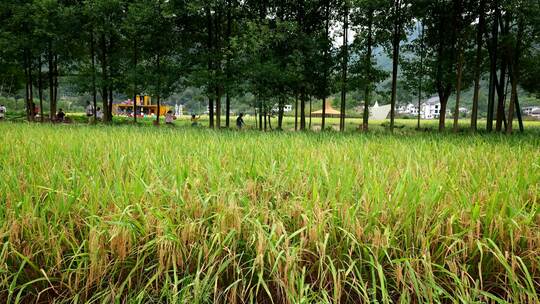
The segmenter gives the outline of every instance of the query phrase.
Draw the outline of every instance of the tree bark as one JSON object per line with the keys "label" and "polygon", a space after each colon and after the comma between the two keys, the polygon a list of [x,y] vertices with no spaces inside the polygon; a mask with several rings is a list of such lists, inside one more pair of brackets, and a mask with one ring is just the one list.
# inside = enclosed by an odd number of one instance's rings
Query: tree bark
{"label": "tree bark", "polygon": [[520,118],[520,111],[518,101],[518,94],[517,90],[519,77],[519,64],[521,53],[521,42],[523,38],[524,26],[524,22],[521,16],[518,25],[518,30],[516,39],[516,43],[514,51],[512,58],[510,69],[511,77],[511,98],[508,113],[508,122],[506,132],[508,134],[512,134],[513,130],[513,124],[514,112],[517,107],[518,113],[518,119],[520,119],[520,129],[523,133],[523,126]]}
{"label": "tree bark", "polygon": [[207,47],[208,57],[208,64],[209,80],[208,78],[209,83],[208,87],[209,101],[209,127],[214,129],[214,100],[212,95],[214,94],[213,86],[214,86],[212,77],[213,73],[213,58],[212,60],[213,52],[213,26],[211,8],[208,6],[205,8],[207,17],[208,43]]}
{"label": "tree bark", "polygon": [[424,62],[424,57],[425,55],[424,42],[425,26],[422,22],[421,35],[421,44],[420,49],[421,47],[420,56],[420,68],[418,90],[418,103],[417,124],[417,130],[420,130],[421,122],[421,104],[423,88],[423,84]]}
{"label": "tree bark", "polygon": [[113,90],[112,85],[109,85],[108,92],[109,98],[108,107],[109,119],[108,121],[112,123],[113,119],[113,115],[112,111],[113,105]]}
{"label": "tree bark", "polygon": [[340,118],[340,131],[343,132],[345,131],[346,104],[347,88],[348,66],[348,41],[349,19],[349,7],[346,1],[344,9],[344,15],[343,42],[342,77],[341,97]]}
{"label": "tree bark", "polygon": [[486,0],[480,0],[479,13],[479,20],[477,34],[477,40],[476,59],[474,71],[474,88],[472,109],[471,118],[471,128],[473,131],[477,131],[478,112],[479,102],[480,81],[481,75],[482,53],[483,38],[485,23],[485,13]]}
{"label": "tree bark", "polygon": [[305,114],[306,102],[306,96],[305,89],[303,86],[301,90],[300,101],[300,130],[303,131],[306,129],[306,118]]}
{"label": "tree bark", "polygon": [[401,27],[400,14],[401,0],[394,0],[394,23],[392,47],[393,47],[392,70],[392,85],[391,100],[390,123],[390,128],[391,132],[393,132],[395,121],[395,111],[397,95],[397,83],[399,58],[401,35]]}
{"label": "tree bark", "polygon": [[221,98],[222,100],[220,89],[218,88],[216,88],[216,123],[217,129],[220,129],[221,127]]}
{"label": "tree bark", "polygon": [[209,97],[209,127],[213,129],[214,127],[214,109],[215,109],[214,105],[214,101],[213,97]]}
{"label": "tree bark", "polygon": [[38,89],[40,108],[40,120],[43,124],[44,120],[43,100],[43,91],[42,72],[42,56],[40,53],[39,57],[39,61],[38,66],[39,64],[38,79]]}
{"label": "tree bark", "polygon": [[330,57],[329,59],[330,53],[329,47],[330,45],[330,15],[330,0],[326,0],[325,5],[325,38],[327,39],[325,47],[325,52],[324,56],[325,60],[324,75],[324,83],[325,89],[323,93],[324,97],[322,99],[322,110],[321,127],[321,131],[324,131],[326,127],[326,108],[327,96],[326,96],[328,89],[328,80]]}
{"label": "tree bark", "polygon": [[92,77],[92,91],[93,111],[94,121],[97,122],[97,96],[96,81],[96,77],[95,56],[95,48],[94,33],[92,29],[91,31],[91,55]]}
{"label": "tree bark", "polygon": [[133,110],[132,108],[133,114],[133,121],[136,125],[137,121],[137,89],[138,91],[137,84],[137,70],[138,60],[137,43],[136,39],[133,39],[133,69],[134,74],[133,75]]}
{"label": "tree bark", "polygon": [[499,12],[498,1],[493,1],[494,11],[494,15],[492,27],[492,33],[491,42],[489,46],[490,54],[490,76],[489,87],[488,104],[487,123],[486,128],[489,133],[493,130],[493,126],[494,110],[496,89],[497,59],[498,34],[499,30]]}
{"label": "tree bark", "polygon": [[104,115],[104,121],[107,122],[111,121],[111,114],[109,111],[109,90],[108,85],[109,87],[108,70],[107,72],[108,67],[107,52],[106,39],[105,34],[102,33],[100,39],[101,56],[102,80],[103,81],[102,86],[102,99]]}
{"label": "tree bark", "polygon": [[299,130],[298,129],[298,93],[295,98],[295,131]]}
{"label": "tree bark", "polygon": [[25,83],[25,104],[27,120],[31,122],[31,115],[30,94],[29,69],[30,71],[29,64],[28,51],[24,50],[24,63]]}
{"label": "tree bark", "polygon": [[30,58],[29,61],[28,73],[29,79],[28,78],[29,84],[29,106],[30,106],[29,110],[30,117],[29,115],[30,121],[34,121],[35,115],[36,115],[35,111],[35,107],[33,95],[33,82],[32,63],[32,58]]}
{"label": "tree bark", "polygon": [[309,100],[309,125],[308,129],[311,130],[312,128],[312,98],[310,95]]}
{"label": "tree bark", "polygon": [[230,102],[231,102],[229,93],[227,91],[226,96],[226,127],[229,128],[230,128]]}
{"label": "tree bark", "polygon": [[[508,46],[506,46],[503,50],[501,63],[499,81],[497,93],[498,93],[497,115],[496,120],[496,131],[501,132],[502,130],[503,120],[506,124],[505,116],[505,112],[506,94],[505,90],[506,86],[506,81],[508,69],[508,57],[507,53],[509,53]],[[505,17],[505,24],[502,28],[502,34],[504,38],[508,34],[510,21],[508,13]]]}
{"label": "tree bark", "polygon": [[441,132],[445,130],[445,126],[446,114],[447,105],[449,97],[450,94],[445,94],[442,98],[441,96],[440,101],[441,107],[439,117],[439,131],[441,131]]}
{"label": "tree bark", "polygon": [[55,54],[54,57],[54,100],[55,108],[57,107],[58,99],[58,91],[59,83],[58,78],[59,80],[58,61],[58,54]]}
{"label": "tree bark", "polygon": [[227,0],[227,31],[226,29],[227,48],[228,52],[227,53],[226,74],[227,80],[225,96],[226,94],[226,112],[225,123],[227,128],[231,127],[230,126],[230,98],[231,76],[231,60],[230,56],[231,52],[231,46],[232,24],[232,13],[231,0]]}
{"label": "tree bark", "polygon": [[326,109],[327,99],[325,96],[322,100],[322,112],[321,131],[324,131],[326,127]]}
{"label": "tree bark", "polygon": [[367,43],[366,66],[366,70],[367,68],[366,75],[367,81],[364,96],[364,106],[362,128],[366,133],[369,129],[369,108],[371,101],[371,95],[372,77],[371,72],[372,64],[371,59],[372,55],[373,33],[373,9],[369,10],[368,23],[368,36]]}
{"label": "tree bark", "polygon": [[55,122],[56,118],[56,103],[54,93],[54,60],[52,48],[52,43],[50,40],[48,43],[48,69],[49,91],[49,102],[50,120]]}
{"label": "tree bark", "polygon": [[259,98],[259,130],[262,131],[263,131],[263,119],[262,115],[264,115],[263,106],[263,104],[261,100]]}
{"label": "tree bark", "polygon": [[464,56],[462,48],[461,47],[459,48],[458,63],[457,75],[456,88],[456,100],[454,112],[454,116],[453,131],[458,133],[459,129],[459,116],[460,112],[459,110],[461,98],[462,78]]}
{"label": "tree bark", "polygon": [[156,57],[157,61],[157,72],[158,76],[157,87],[157,107],[156,124],[158,125],[160,124],[161,106],[161,99],[160,101],[161,95],[161,76],[162,72],[161,67],[161,54],[158,53]]}
{"label": "tree bark", "polygon": [[266,133],[267,129],[267,111],[265,107],[263,111],[264,126],[264,130]]}
{"label": "tree bark", "polygon": [[284,97],[282,96],[280,96],[278,108],[278,130],[283,130],[283,125],[284,107]]}

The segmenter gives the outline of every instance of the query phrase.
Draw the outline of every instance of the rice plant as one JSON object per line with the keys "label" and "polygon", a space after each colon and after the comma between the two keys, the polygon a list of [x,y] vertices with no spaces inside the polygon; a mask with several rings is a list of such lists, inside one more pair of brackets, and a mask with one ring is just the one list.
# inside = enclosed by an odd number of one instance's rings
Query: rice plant
{"label": "rice plant", "polygon": [[535,132],[511,137],[494,135],[443,135],[375,132],[368,134],[232,132],[185,128],[32,125],[0,123],[3,141],[0,147],[0,235],[3,241],[0,251],[0,298],[7,303],[439,303],[540,303],[540,139]]}

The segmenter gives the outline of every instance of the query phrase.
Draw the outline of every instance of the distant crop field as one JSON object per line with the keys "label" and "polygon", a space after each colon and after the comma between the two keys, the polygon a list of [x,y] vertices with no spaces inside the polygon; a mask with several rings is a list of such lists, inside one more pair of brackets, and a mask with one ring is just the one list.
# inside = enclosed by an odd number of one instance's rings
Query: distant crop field
{"label": "distant crop field", "polygon": [[[177,121],[177,127],[56,125],[0,123],[0,233],[3,243],[0,248],[0,298],[9,303],[347,303],[540,303],[540,138],[536,123],[529,123],[530,131],[512,136],[497,135],[445,134],[419,132],[323,133],[220,131],[188,127],[189,121]],[[414,129],[414,122],[397,122]]]}

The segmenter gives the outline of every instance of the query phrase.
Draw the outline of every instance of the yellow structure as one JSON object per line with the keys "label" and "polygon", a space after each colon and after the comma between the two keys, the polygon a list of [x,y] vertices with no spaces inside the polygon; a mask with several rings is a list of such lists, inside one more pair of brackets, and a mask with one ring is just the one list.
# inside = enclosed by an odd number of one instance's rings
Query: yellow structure
{"label": "yellow structure", "polygon": [[[157,115],[158,107],[157,105],[153,105],[152,102],[151,96],[144,95],[144,96],[137,95],[135,100],[136,102],[136,110],[137,116]],[[113,112],[117,115],[122,115],[133,116],[133,110],[134,108],[133,101],[129,100],[122,103],[113,105]],[[161,105],[159,111],[161,116],[165,115],[169,110],[168,106]]]}
{"label": "yellow structure", "polygon": [[[332,99],[330,99],[326,101],[325,113],[325,117],[332,117],[336,118],[340,117],[340,111],[335,110],[332,106]],[[322,117],[323,113],[323,110],[319,110],[311,113],[313,117]]]}

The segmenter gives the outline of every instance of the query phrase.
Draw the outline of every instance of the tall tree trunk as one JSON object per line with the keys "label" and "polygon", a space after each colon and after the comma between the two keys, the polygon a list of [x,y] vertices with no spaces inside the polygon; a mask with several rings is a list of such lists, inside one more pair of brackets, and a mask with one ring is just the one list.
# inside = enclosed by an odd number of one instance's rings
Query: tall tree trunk
{"label": "tall tree trunk", "polygon": [[94,121],[97,122],[97,95],[96,80],[95,53],[95,49],[94,32],[92,28],[90,35],[91,33],[91,38],[90,36],[91,42],[91,56],[92,78],[92,91],[93,111]]}
{"label": "tall tree trunk", "polygon": [[258,129],[258,118],[257,114],[258,116],[257,106],[258,105],[254,104],[254,108],[255,124],[255,129]]}
{"label": "tall tree trunk", "polygon": [[303,131],[306,129],[306,116],[305,116],[306,100],[307,96],[305,91],[305,87],[302,87],[301,89],[300,100],[300,130]]}
{"label": "tall tree trunk", "polygon": [[460,110],[459,112],[461,98],[462,78],[463,65],[464,57],[463,49],[461,47],[459,48],[458,63],[457,75],[456,88],[456,100],[454,112],[454,116],[453,131],[458,133],[459,129],[459,118]]}
{"label": "tall tree trunk", "polygon": [[321,126],[321,130],[324,131],[326,127],[326,109],[327,99],[325,96],[322,100],[322,117]]}
{"label": "tall tree trunk", "polygon": [[513,121],[516,102],[518,94],[517,89],[517,74],[516,67],[513,65],[511,68],[511,73],[513,74],[511,78],[511,96],[510,103],[508,111],[508,121],[506,129],[506,133],[508,134],[512,134],[513,130]]}
{"label": "tall tree trunk", "polygon": [[264,115],[262,99],[261,101],[259,97],[259,130],[262,131],[263,131],[263,116],[261,115]]}
{"label": "tall tree trunk", "polygon": [[393,60],[392,69],[392,82],[391,99],[390,122],[390,130],[393,132],[395,121],[395,111],[397,95],[397,84],[398,70],[399,58],[401,35],[401,23],[400,16],[401,0],[394,0],[394,25],[392,41],[393,55],[392,62]]}
{"label": "tall tree trunk", "polygon": [[[503,121],[505,121],[505,112],[506,94],[505,90],[506,86],[507,71],[508,63],[508,57],[507,53],[509,52],[508,47],[504,47],[501,57],[502,55],[500,69],[499,83],[497,87],[498,99],[497,109],[496,124],[496,131],[501,133],[502,129]],[[508,13],[505,17],[505,24],[502,28],[501,33],[504,38],[508,34],[510,21]]]}
{"label": "tall tree trunk", "polygon": [[497,70],[497,49],[498,43],[499,21],[499,13],[498,0],[493,2],[494,9],[494,13],[492,28],[492,33],[491,42],[489,46],[490,56],[490,71],[489,90],[488,103],[487,124],[486,128],[489,133],[493,130],[494,106],[495,104],[496,84]]}
{"label": "tall tree trunk", "polygon": [[230,102],[231,102],[229,93],[227,91],[226,96],[226,127],[229,128],[230,128]]}
{"label": "tall tree trunk", "polygon": [[522,112],[519,101],[519,97],[517,94],[514,101],[516,110],[516,115],[518,119],[519,127],[521,133],[525,132],[524,131],[524,126],[522,116]]}
{"label": "tall tree trunk", "polygon": [[30,58],[29,63],[28,73],[29,79],[28,78],[29,84],[29,96],[30,116],[30,120],[33,122],[36,114],[35,111],[35,107],[33,95],[33,81],[32,62],[32,58]]}
{"label": "tall tree trunk", "polygon": [[263,111],[264,126],[264,130],[266,133],[267,129],[267,113],[266,106]]}
{"label": "tall tree trunk", "polygon": [[298,129],[298,102],[299,102],[298,98],[298,94],[296,94],[295,101],[295,131],[299,130]]}
{"label": "tall tree trunk", "polygon": [[345,131],[346,103],[348,68],[348,41],[349,19],[349,5],[346,1],[344,9],[344,14],[343,19],[344,17],[343,38],[343,50],[342,73],[341,101],[340,114],[340,131],[343,132]]}
{"label": "tall tree trunk", "polygon": [[479,13],[479,20],[477,32],[477,37],[476,42],[477,46],[476,53],[476,59],[474,71],[474,89],[472,109],[471,118],[471,129],[476,132],[477,128],[479,99],[480,84],[481,72],[482,58],[483,60],[482,51],[483,39],[485,23],[485,13],[486,0],[480,0]]}
{"label": "tall tree trunk", "polygon": [[221,127],[221,98],[222,100],[220,89],[218,88],[216,88],[216,121],[217,129],[220,129]]}
{"label": "tall tree trunk", "polygon": [[214,109],[215,109],[214,105],[214,101],[213,97],[209,97],[209,127],[213,129],[214,127]]}
{"label": "tall tree trunk", "polygon": [[55,122],[56,118],[56,103],[54,93],[54,60],[52,48],[52,43],[50,40],[48,43],[48,69],[49,91],[49,102],[50,120]]}
{"label": "tall tree trunk", "polygon": [[231,0],[227,0],[227,28],[226,32],[227,48],[228,52],[227,52],[226,75],[227,80],[226,87],[226,93],[225,91],[226,98],[225,121],[226,127],[229,128],[230,126],[230,98],[231,76],[231,46],[232,24],[232,13]]}
{"label": "tall tree trunk", "polygon": [[324,96],[322,99],[322,113],[321,130],[324,131],[326,127],[326,109],[328,85],[329,72],[330,54],[330,43],[331,45],[330,38],[330,0],[325,0],[325,37],[326,41],[324,59],[325,57],[324,78]]}
{"label": "tall tree trunk", "polygon": [[[208,67],[209,75],[213,75],[213,69],[214,65],[213,60],[213,49],[214,51],[213,42],[214,37],[213,34],[213,25],[211,8],[207,5],[205,9],[206,10],[207,20],[208,40],[207,44],[208,60]],[[208,91],[209,99],[209,127],[214,129],[214,100],[212,95],[215,93],[213,89],[214,86],[213,79],[209,79]]]}
{"label": "tall tree trunk", "polygon": [[133,116],[133,121],[136,125],[137,121],[137,90],[138,92],[137,83],[137,76],[138,78],[137,72],[138,60],[137,43],[136,39],[133,39],[133,70],[134,74],[133,79],[133,110],[132,108]]}
{"label": "tall tree trunk", "polygon": [[283,126],[284,108],[284,97],[282,96],[281,95],[279,99],[278,112],[278,130],[283,130]]}
{"label": "tall tree trunk", "polygon": [[106,39],[105,34],[102,33],[100,39],[101,57],[102,81],[102,99],[104,115],[104,122],[109,122],[111,119],[111,113],[109,113],[109,91],[108,87],[109,83],[107,68],[108,68],[107,57],[107,52]]}
{"label": "tall tree trunk", "polygon": [[58,99],[59,76],[58,65],[58,54],[55,54],[54,57],[54,101],[55,107],[57,107]]}
{"label": "tall tree trunk", "polygon": [[25,105],[27,120],[31,122],[31,115],[30,96],[29,75],[29,69],[30,71],[29,64],[28,53],[25,49],[24,54],[24,64],[25,84]]}
{"label": "tall tree trunk", "polygon": [[108,90],[109,99],[108,106],[109,119],[108,121],[112,123],[113,119],[113,115],[112,111],[113,107],[113,90],[112,85],[113,84],[109,85]]}
{"label": "tall tree trunk", "polygon": [[308,127],[310,131],[312,128],[312,98],[310,95],[309,100],[309,127]]}
{"label": "tall tree trunk", "polygon": [[[222,34],[222,8],[216,10],[216,15],[214,19],[214,40],[213,44],[216,58],[221,58],[214,62],[214,70],[216,75],[220,75],[222,70],[222,65],[221,60],[222,56],[221,47],[222,42],[220,38]],[[222,111],[221,107],[222,97],[222,91],[223,85],[221,81],[216,83],[215,92],[216,90],[216,97],[215,101],[216,105],[216,111],[215,109],[216,118],[215,120],[217,129],[221,129],[221,115]]]}
{"label": "tall tree trunk", "polygon": [[424,64],[424,60],[425,52],[424,43],[425,27],[424,23],[422,23],[421,32],[421,44],[420,49],[421,47],[420,56],[420,68],[418,88],[418,103],[417,124],[417,130],[420,130],[421,122],[421,108],[423,88],[423,84]]}
{"label": "tall tree trunk", "polygon": [[25,100],[25,105],[26,117],[29,122],[30,120],[30,114],[29,95],[29,90],[28,73],[27,60],[25,56],[24,62],[25,86],[25,97],[24,102]]}
{"label": "tall tree trunk", "polygon": [[42,60],[42,56],[40,53],[39,57],[39,61],[38,66],[39,64],[38,79],[38,91],[39,95],[40,113],[40,120],[43,124],[44,120],[43,99],[43,90],[42,71],[42,67],[43,63]]}
{"label": "tall tree trunk", "polygon": [[440,98],[441,110],[440,108],[439,123],[439,131],[443,132],[445,128],[446,114],[447,107],[448,101],[450,94],[445,94]]}
{"label": "tall tree trunk", "polygon": [[[524,24],[523,17],[520,17],[518,24],[518,28],[517,32],[516,43],[513,54],[510,67],[511,81],[511,98],[508,113],[508,122],[506,132],[507,134],[511,134],[513,131],[513,124],[514,112],[517,107],[518,113],[518,119],[520,119],[520,111],[518,101],[518,94],[517,90],[520,70],[519,69],[520,60],[521,54],[521,43],[523,38],[524,28]],[[520,120],[520,129],[523,133],[522,127],[523,128],[522,122]]]}
{"label": "tall tree trunk", "polygon": [[161,114],[160,116],[161,108],[161,97],[159,93],[158,92],[157,99],[157,106],[156,125],[159,125],[160,123],[160,118]]}
{"label": "tall tree trunk", "polygon": [[367,43],[366,66],[366,70],[367,68],[366,75],[367,81],[364,96],[364,106],[362,127],[363,131],[369,131],[369,108],[371,101],[371,94],[372,78],[371,74],[372,64],[371,59],[372,55],[373,35],[373,9],[370,9],[368,16],[368,36]]}
{"label": "tall tree trunk", "polygon": [[161,95],[161,73],[162,75],[161,66],[161,56],[158,52],[157,57],[157,71],[158,75],[157,90],[157,107],[156,124],[158,125],[160,124],[161,106],[161,99],[160,101]]}

